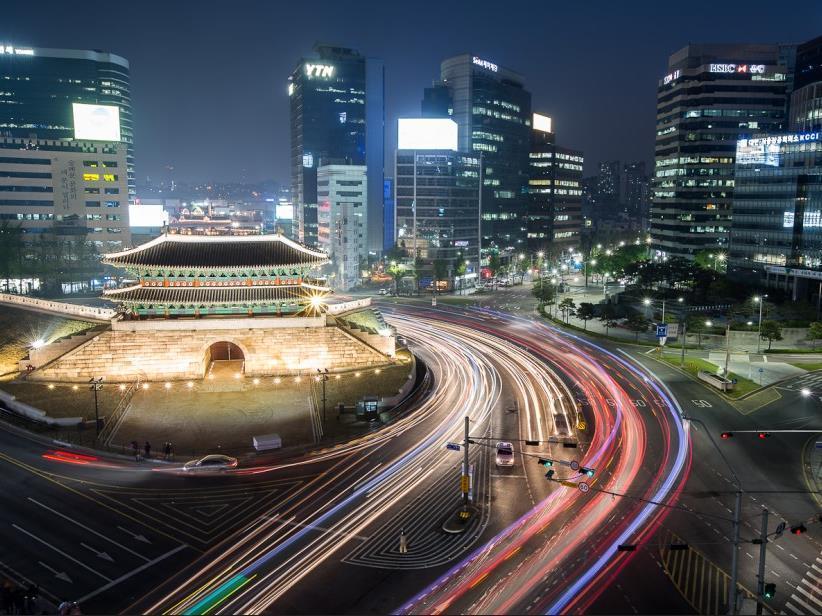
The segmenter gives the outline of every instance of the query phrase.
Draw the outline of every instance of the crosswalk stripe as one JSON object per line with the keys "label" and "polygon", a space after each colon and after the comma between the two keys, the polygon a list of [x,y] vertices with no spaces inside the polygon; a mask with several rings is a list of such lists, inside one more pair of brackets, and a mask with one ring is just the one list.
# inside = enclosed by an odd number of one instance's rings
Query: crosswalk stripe
{"label": "crosswalk stripe", "polygon": [[791,594],[791,600],[795,601],[809,611],[806,612],[798,612],[803,613],[815,614],[817,610],[809,605],[803,600],[795,594]]}
{"label": "crosswalk stripe", "polygon": [[[801,586],[797,586],[796,591],[806,596],[812,601],[820,607],[814,608],[818,612],[821,607],[822,609],[822,601],[821,601],[806,590]],[[805,580],[802,581],[805,582]]]}
{"label": "crosswalk stripe", "polygon": [[794,606],[789,602],[786,602],[785,606],[786,608],[787,609],[792,611],[797,614],[803,614],[804,612],[798,608]]}
{"label": "crosswalk stripe", "polygon": [[818,588],[818,583],[814,583],[810,582],[807,578],[803,578],[800,582],[811,588],[811,590],[815,593],[822,595],[822,591]]}

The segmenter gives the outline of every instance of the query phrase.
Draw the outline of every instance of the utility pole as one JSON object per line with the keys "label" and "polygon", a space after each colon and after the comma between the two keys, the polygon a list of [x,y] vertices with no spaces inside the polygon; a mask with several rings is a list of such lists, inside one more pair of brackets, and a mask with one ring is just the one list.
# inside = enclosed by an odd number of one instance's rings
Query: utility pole
{"label": "utility pole", "polygon": [[683,326],[682,329],[681,354],[680,367],[684,367],[686,349],[687,329],[687,319],[688,315],[686,310],[682,323]]}
{"label": "utility pole", "polygon": [[738,556],[740,537],[740,526],[741,500],[742,494],[741,490],[738,486],[736,492],[734,515],[733,525],[732,560],[731,566],[732,572],[728,598],[729,608],[729,614],[733,615],[737,614],[738,607],[737,603],[738,599],[737,587],[738,579]]}
{"label": "utility pole", "polygon": [[767,538],[768,520],[769,511],[766,507],[762,512],[762,522],[760,536],[760,548],[758,568],[757,595],[757,602],[756,615],[763,615],[765,584],[765,567]]}
{"label": "utility pole", "polygon": [[730,350],[730,324],[731,326],[730,318],[729,314],[726,326],[726,352],[724,372],[724,378],[728,379],[729,370]]}
{"label": "utility pole", "polygon": [[325,425],[327,420],[326,407],[327,398],[326,395],[326,383],[329,379],[328,370],[327,368],[323,370],[317,369],[317,371],[322,382],[322,392],[323,414],[323,424]]}
{"label": "utility pole", "polygon": [[463,495],[463,511],[468,512],[470,482],[469,469],[469,417],[465,415],[464,422],[464,445],[463,472],[461,478],[461,488]]}

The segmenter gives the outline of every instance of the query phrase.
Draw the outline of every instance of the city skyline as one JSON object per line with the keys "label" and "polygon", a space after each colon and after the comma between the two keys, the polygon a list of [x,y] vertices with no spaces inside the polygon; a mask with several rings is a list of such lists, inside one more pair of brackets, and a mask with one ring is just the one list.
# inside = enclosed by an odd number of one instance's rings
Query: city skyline
{"label": "city skyline", "polygon": [[[690,42],[728,42],[797,43],[812,38],[822,7],[808,3],[803,21],[771,10],[763,3],[749,3],[743,13],[733,6],[710,6],[711,20],[702,20],[703,11],[693,10],[694,19],[678,21],[676,35],[657,25],[675,17],[674,8],[645,11],[645,2],[627,9],[606,5],[591,8],[535,7],[526,23],[514,12],[488,19],[493,5],[472,5],[471,15],[459,15],[459,8],[436,7],[438,20],[430,20],[425,9],[414,15],[404,14],[402,8],[363,3],[361,11],[348,11],[327,2],[303,7],[251,7],[243,12],[201,2],[196,13],[185,6],[169,7],[149,2],[131,10],[123,28],[121,17],[86,19],[86,14],[104,14],[91,7],[81,16],[56,3],[46,2],[33,7],[20,7],[6,20],[0,36],[5,43],[25,46],[104,50],[124,56],[131,63],[135,132],[136,177],[138,181],[172,179],[184,182],[237,180],[251,182],[271,179],[288,184],[289,138],[287,80],[299,59],[319,40],[357,48],[364,56],[383,59],[386,69],[386,170],[390,169],[395,142],[395,118],[420,114],[421,91],[439,77],[439,64],[444,58],[469,51],[523,74],[536,108],[552,116],[558,139],[586,153],[586,175],[592,174],[601,160],[651,161],[653,155],[655,90],[670,54]],[[183,34],[170,35],[180,22],[189,24]],[[45,8],[55,18],[45,23],[40,20]],[[385,33],[396,22],[404,25],[389,36]],[[237,142],[246,153],[236,155]],[[606,32],[598,24],[611,24]]]}

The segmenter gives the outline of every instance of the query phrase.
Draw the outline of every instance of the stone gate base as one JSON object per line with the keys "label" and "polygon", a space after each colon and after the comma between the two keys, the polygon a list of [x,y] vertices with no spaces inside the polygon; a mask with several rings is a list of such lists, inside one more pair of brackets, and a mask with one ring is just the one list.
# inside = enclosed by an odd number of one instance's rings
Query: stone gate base
{"label": "stone gate base", "polygon": [[216,342],[231,342],[242,350],[246,374],[259,376],[315,373],[317,369],[327,369],[332,372],[384,365],[393,362],[390,358],[336,326],[327,325],[324,317],[314,318],[257,318],[150,321],[114,321],[111,329],[102,332],[87,342],[42,366],[36,366],[28,378],[32,380],[82,382],[102,376],[108,382],[128,382],[140,377],[145,380],[199,379],[204,377],[210,358],[209,348]]}

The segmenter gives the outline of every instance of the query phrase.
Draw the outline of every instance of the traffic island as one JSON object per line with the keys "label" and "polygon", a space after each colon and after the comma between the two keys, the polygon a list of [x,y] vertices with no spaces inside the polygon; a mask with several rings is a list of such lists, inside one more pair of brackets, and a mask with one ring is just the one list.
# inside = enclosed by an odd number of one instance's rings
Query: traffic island
{"label": "traffic island", "polygon": [[480,509],[472,505],[465,506],[460,505],[455,511],[446,518],[442,525],[443,531],[450,534],[461,534],[472,528],[474,520],[479,519]]}

